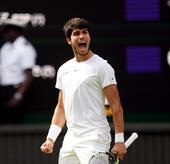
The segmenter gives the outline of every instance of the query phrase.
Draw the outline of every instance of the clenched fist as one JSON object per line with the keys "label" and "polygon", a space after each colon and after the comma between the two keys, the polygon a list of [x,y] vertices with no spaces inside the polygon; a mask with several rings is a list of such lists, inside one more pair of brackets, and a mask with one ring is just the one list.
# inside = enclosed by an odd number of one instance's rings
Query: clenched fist
{"label": "clenched fist", "polygon": [[41,145],[40,150],[44,153],[51,154],[53,152],[54,142],[53,140],[49,139],[48,139]]}

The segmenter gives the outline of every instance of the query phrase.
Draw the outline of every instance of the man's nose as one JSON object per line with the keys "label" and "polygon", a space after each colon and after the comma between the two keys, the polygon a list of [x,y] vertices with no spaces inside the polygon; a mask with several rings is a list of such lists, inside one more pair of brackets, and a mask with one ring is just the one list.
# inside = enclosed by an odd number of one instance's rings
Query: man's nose
{"label": "man's nose", "polygon": [[82,33],[80,33],[80,38],[83,38],[84,36],[84,34]]}

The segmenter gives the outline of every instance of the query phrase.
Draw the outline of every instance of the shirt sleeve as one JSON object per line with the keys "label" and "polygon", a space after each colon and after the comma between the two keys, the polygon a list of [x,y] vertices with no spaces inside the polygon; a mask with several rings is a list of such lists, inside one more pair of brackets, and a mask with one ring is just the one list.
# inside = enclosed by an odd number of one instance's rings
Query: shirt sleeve
{"label": "shirt sleeve", "polygon": [[103,88],[109,85],[113,84],[117,84],[115,74],[115,72],[112,66],[108,63],[104,63],[101,67],[100,65],[99,75],[99,79],[100,83]]}
{"label": "shirt sleeve", "polygon": [[21,51],[22,55],[21,58],[22,68],[24,69],[28,69],[33,67],[36,63],[36,57],[37,55],[35,49],[32,47],[25,47],[25,49],[22,49],[22,53]]}
{"label": "shirt sleeve", "polygon": [[57,73],[56,80],[55,88],[62,90],[62,85],[61,74],[61,70],[59,69]]}

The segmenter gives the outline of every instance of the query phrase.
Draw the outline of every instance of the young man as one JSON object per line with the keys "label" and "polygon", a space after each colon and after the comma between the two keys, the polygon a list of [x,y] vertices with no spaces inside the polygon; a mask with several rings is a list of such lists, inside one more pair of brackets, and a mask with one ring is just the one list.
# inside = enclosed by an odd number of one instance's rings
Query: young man
{"label": "young man", "polygon": [[90,157],[99,152],[104,152],[109,151],[111,139],[110,132],[110,128],[104,111],[105,97],[106,97],[112,109],[115,132],[115,143],[111,153],[117,153],[120,160],[122,160],[126,152],[126,148],[124,144],[124,125],[123,112],[116,83],[114,71],[112,67],[106,61],[90,50],[90,42],[91,40],[89,22],[80,18],[72,18],[64,25],[63,29],[67,42],[72,48],[74,54],[74,58],[66,62],[59,68],[57,76],[56,87],[60,90],[57,105],[55,109],[50,128],[46,140],[41,147],[41,151],[45,153],[52,153],[55,141],[61,131],[62,127],[67,124],[68,129],[64,139],[62,147],[59,156],[59,164],[88,164]]}
{"label": "young man", "polygon": [[2,46],[0,50],[0,123],[4,124],[15,123],[23,123],[23,116],[24,112],[23,111],[26,107],[25,100],[26,102],[25,96],[29,88],[32,83],[32,67],[35,65],[36,61],[37,52],[33,46],[24,36],[24,27],[11,20],[11,22],[4,22],[1,26],[1,33],[3,38],[5,42]]}

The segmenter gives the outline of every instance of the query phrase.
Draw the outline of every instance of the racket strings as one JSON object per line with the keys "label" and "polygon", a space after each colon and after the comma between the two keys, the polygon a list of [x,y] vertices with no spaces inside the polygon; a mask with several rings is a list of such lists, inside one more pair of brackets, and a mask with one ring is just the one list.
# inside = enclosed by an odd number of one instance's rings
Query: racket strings
{"label": "racket strings", "polygon": [[90,163],[88,164],[111,164],[111,162],[113,159],[110,155],[109,153],[99,153],[95,155],[94,155],[90,161]]}

